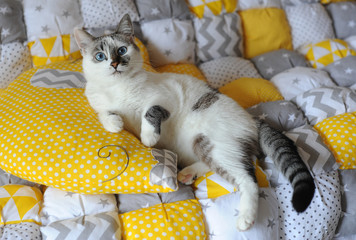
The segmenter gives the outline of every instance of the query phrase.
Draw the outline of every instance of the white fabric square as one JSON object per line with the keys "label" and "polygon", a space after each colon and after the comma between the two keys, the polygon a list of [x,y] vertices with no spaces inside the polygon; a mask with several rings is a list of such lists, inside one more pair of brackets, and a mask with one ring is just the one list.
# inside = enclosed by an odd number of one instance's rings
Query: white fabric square
{"label": "white fabric square", "polygon": [[260,188],[259,201],[258,216],[252,228],[244,232],[239,232],[236,227],[236,224],[239,211],[237,210],[240,200],[240,193],[236,192],[225,195],[215,199],[210,199],[198,200],[202,206],[203,212],[206,222],[206,232],[209,237],[208,239],[220,240],[235,239],[233,240],[252,239],[279,239],[278,235],[279,233],[278,206],[276,196],[274,190],[271,188]]}
{"label": "white fabric square", "polygon": [[81,27],[83,21],[80,12],[79,4],[77,0],[73,1],[74,0],[49,1],[45,0],[23,0],[24,8],[24,16],[27,29],[28,41],[33,41],[37,38],[47,38],[58,35],[69,34],[73,32],[74,27],[78,26]]}
{"label": "white fabric square", "polygon": [[336,170],[335,172],[327,173],[314,177],[316,188],[313,200],[304,213],[297,213],[293,208],[290,201],[293,190],[290,184],[286,184],[276,187],[276,194],[278,201],[280,221],[279,228],[279,237],[273,239],[290,240],[310,239],[317,240],[333,239],[340,218],[341,210],[341,196],[339,185],[340,185],[338,173]]}
{"label": "white fabric square", "polygon": [[305,67],[297,67],[290,69],[276,75],[270,80],[278,89],[282,95],[286,100],[289,100],[296,96],[301,94],[309,90],[325,86],[336,86],[336,84],[332,81],[327,72],[322,70]]}
{"label": "white fabric square", "polygon": [[356,51],[356,35],[354,36],[349,37],[345,39],[344,39],[352,49]]}
{"label": "white fabric square", "polygon": [[281,4],[280,0],[239,0],[238,3],[238,9],[240,10],[244,10],[256,8],[268,8],[273,7],[280,8],[282,7]]}
{"label": "white fabric square", "polygon": [[333,31],[332,21],[324,7],[318,3],[312,4],[302,4],[295,6],[289,6],[285,8],[286,13],[289,23],[291,27],[291,31],[293,42],[294,50],[301,46],[305,44],[316,43],[326,39],[330,39],[335,38],[334,29]]}
{"label": "white fabric square", "polygon": [[0,45],[0,89],[5,88],[20,74],[24,71],[32,67],[30,53],[28,47],[23,45],[22,43],[16,42]]}
{"label": "white fabric square", "polygon": [[195,50],[194,31],[192,22],[188,20],[182,21],[171,19],[163,19],[165,20],[160,20],[148,22],[142,24],[142,31],[144,39],[147,43],[147,47],[152,65],[156,67],[168,64],[177,63],[195,63]]}
{"label": "white fabric square", "polygon": [[225,57],[203,63],[199,67],[202,72],[206,78],[209,84],[214,88],[219,88],[231,82],[232,81],[242,77],[255,78],[262,78],[255,67],[251,61],[238,57]]}
{"label": "white fabric square", "polygon": [[196,50],[198,59],[202,62],[204,62],[215,59],[228,56],[235,56],[242,57],[242,47],[243,43],[241,21],[240,16],[236,13],[230,13],[217,16],[206,17],[200,18],[194,17],[194,26],[196,33],[197,48]]}
{"label": "white fabric square", "polygon": [[123,16],[127,13],[130,15],[132,21],[138,21],[139,19],[138,13],[135,5],[133,0],[103,0],[99,1],[95,0],[80,0],[81,6],[81,10],[84,22],[84,27],[89,28],[101,28],[113,26],[117,26]]}
{"label": "white fabric square", "polygon": [[115,211],[117,212],[117,202],[115,196],[112,194],[102,194],[94,195],[96,194],[89,195],[67,192],[57,189],[50,187],[48,187],[44,193],[43,200],[43,206],[41,212],[41,220],[44,225],[50,224],[50,223],[86,215],[91,215],[99,213]]}

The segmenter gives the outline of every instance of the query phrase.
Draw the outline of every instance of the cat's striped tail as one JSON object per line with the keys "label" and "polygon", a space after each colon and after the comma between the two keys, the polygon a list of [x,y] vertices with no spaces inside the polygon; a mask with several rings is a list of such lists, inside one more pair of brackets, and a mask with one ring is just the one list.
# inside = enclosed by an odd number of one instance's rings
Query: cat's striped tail
{"label": "cat's striped tail", "polygon": [[306,210],[313,198],[315,190],[314,180],[307,167],[301,158],[293,141],[283,134],[266,123],[261,121],[257,121],[257,124],[259,132],[259,142],[262,152],[273,160],[276,166],[290,182],[293,188],[292,205],[297,212],[303,212]]}

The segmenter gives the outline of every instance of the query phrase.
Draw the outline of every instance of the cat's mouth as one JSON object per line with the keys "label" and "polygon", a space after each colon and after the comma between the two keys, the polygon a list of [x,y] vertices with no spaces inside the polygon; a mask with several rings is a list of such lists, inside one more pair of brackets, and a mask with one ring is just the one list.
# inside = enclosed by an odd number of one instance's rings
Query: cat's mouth
{"label": "cat's mouth", "polygon": [[124,73],[122,72],[124,71],[115,70],[112,74],[115,75]]}

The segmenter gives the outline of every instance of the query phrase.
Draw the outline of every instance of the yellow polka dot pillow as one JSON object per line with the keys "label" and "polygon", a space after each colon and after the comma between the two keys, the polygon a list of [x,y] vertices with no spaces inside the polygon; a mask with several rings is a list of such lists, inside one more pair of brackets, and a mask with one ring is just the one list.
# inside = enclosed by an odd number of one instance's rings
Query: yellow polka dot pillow
{"label": "yellow polka dot pillow", "polygon": [[66,191],[92,194],[103,193],[123,193],[168,192],[177,189],[176,172],[176,155],[170,151],[148,148],[142,145],[138,139],[126,131],[115,134],[106,132],[98,121],[95,113],[88,103],[83,93],[84,79],[81,73],[81,61],[56,63],[32,69],[19,76],[0,96],[0,159],[0,168],[19,177],[38,183],[55,187]]}

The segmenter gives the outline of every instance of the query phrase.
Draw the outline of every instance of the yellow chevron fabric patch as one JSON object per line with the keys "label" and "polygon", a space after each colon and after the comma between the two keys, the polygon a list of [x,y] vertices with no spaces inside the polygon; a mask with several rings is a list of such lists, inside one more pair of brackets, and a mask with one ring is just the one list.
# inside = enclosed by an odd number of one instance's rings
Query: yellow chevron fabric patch
{"label": "yellow chevron fabric patch", "polygon": [[1,216],[1,220],[0,224],[11,224],[25,222],[31,222],[40,223],[39,213],[41,208],[41,203],[43,198],[42,194],[38,188],[20,185],[6,185],[1,187],[0,188],[0,202]]}
{"label": "yellow chevron fabric patch", "polygon": [[190,11],[195,14],[198,18],[203,18],[204,16],[219,15],[225,12],[230,13],[236,11],[237,7],[237,0],[185,0],[188,4]]}
{"label": "yellow chevron fabric patch", "polygon": [[327,66],[327,65],[347,56],[352,55],[356,55],[356,52],[351,48],[349,46],[346,42],[340,39],[330,39],[314,44],[310,44],[302,47],[300,51],[304,54],[306,58],[314,68],[321,68]]}
{"label": "yellow chevron fabric patch", "polygon": [[166,65],[156,68],[157,71],[163,73],[161,72],[166,72],[182,74],[188,74],[193,76],[205,82],[207,81],[203,74],[201,72],[196,65],[190,64],[186,64],[183,63],[179,64],[172,64]]}
{"label": "yellow chevron fabric patch", "polygon": [[38,66],[60,61],[71,59],[77,59],[82,58],[78,47],[76,43],[73,35],[67,34],[65,35],[56,36],[44,39],[40,39],[28,43],[29,48],[31,52],[33,62],[35,66]]}

